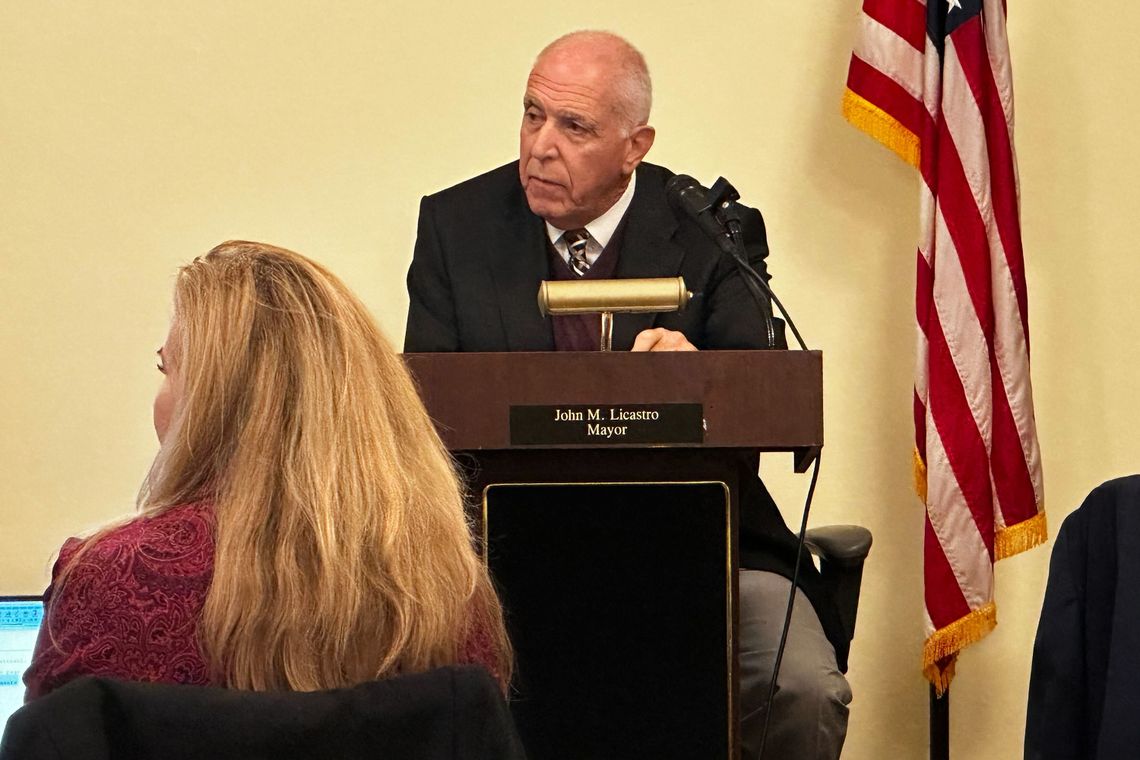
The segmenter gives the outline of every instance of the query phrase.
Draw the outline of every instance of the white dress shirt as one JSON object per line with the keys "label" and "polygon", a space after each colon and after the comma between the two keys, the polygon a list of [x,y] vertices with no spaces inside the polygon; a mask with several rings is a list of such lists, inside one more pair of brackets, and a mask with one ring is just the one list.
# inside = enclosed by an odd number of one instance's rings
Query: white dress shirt
{"label": "white dress shirt", "polygon": [[[626,189],[614,205],[599,217],[584,226],[589,235],[585,255],[588,262],[592,267],[612,237],[632,201],[636,182],[636,171],[631,177]],[[547,233],[551,242],[564,261],[569,264],[570,257],[566,242],[561,238],[565,231],[556,227],[550,223],[546,222]]]}

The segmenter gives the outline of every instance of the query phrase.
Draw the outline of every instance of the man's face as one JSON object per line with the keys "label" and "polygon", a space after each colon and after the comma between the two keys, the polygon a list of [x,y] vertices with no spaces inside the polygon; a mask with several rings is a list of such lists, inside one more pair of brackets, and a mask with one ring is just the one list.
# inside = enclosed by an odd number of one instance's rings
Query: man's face
{"label": "man's face", "polygon": [[614,67],[584,47],[551,50],[537,62],[528,79],[524,103],[525,109],[520,134],[520,177],[531,211],[561,229],[580,228],[609,209],[620,197],[631,174],[652,143],[653,130],[646,126],[628,129],[614,109]]}

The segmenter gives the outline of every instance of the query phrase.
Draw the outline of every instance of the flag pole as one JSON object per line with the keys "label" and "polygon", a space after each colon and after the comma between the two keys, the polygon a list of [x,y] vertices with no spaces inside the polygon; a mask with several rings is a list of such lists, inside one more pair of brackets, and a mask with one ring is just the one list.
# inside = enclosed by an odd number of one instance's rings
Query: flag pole
{"label": "flag pole", "polygon": [[949,688],[948,686],[942,696],[938,698],[934,685],[929,685],[929,710],[930,760],[949,760]]}

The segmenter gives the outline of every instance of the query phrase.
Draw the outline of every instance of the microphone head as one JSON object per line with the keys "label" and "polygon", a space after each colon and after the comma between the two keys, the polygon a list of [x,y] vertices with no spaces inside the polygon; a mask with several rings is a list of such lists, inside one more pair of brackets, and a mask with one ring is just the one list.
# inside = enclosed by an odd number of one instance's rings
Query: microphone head
{"label": "microphone head", "polygon": [[707,190],[693,177],[683,174],[678,174],[668,180],[665,187],[666,194],[671,207],[677,212],[697,217],[710,208],[707,198]]}
{"label": "microphone head", "polygon": [[666,192],[671,195],[682,190],[687,187],[695,186],[699,186],[699,182],[689,175],[685,174],[676,174],[666,181]]}

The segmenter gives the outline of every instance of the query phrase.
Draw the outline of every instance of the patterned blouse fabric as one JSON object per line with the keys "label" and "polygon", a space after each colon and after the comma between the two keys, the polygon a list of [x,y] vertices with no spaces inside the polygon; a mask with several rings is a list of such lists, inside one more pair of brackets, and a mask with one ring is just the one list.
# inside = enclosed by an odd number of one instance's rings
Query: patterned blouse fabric
{"label": "patterned blouse fabric", "polygon": [[[137,518],[103,535],[82,553],[61,584],[60,574],[84,544],[74,537],[64,544],[53,570],[52,582],[45,594],[45,615],[31,664],[24,676],[29,701],[81,676],[94,675],[139,681],[215,686],[199,647],[197,627],[212,577],[214,554],[214,516],[209,501],[177,506],[155,517]],[[487,631],[475,625],[459,657],[460,663],[479,663],[496,673],[495,648]]]}

